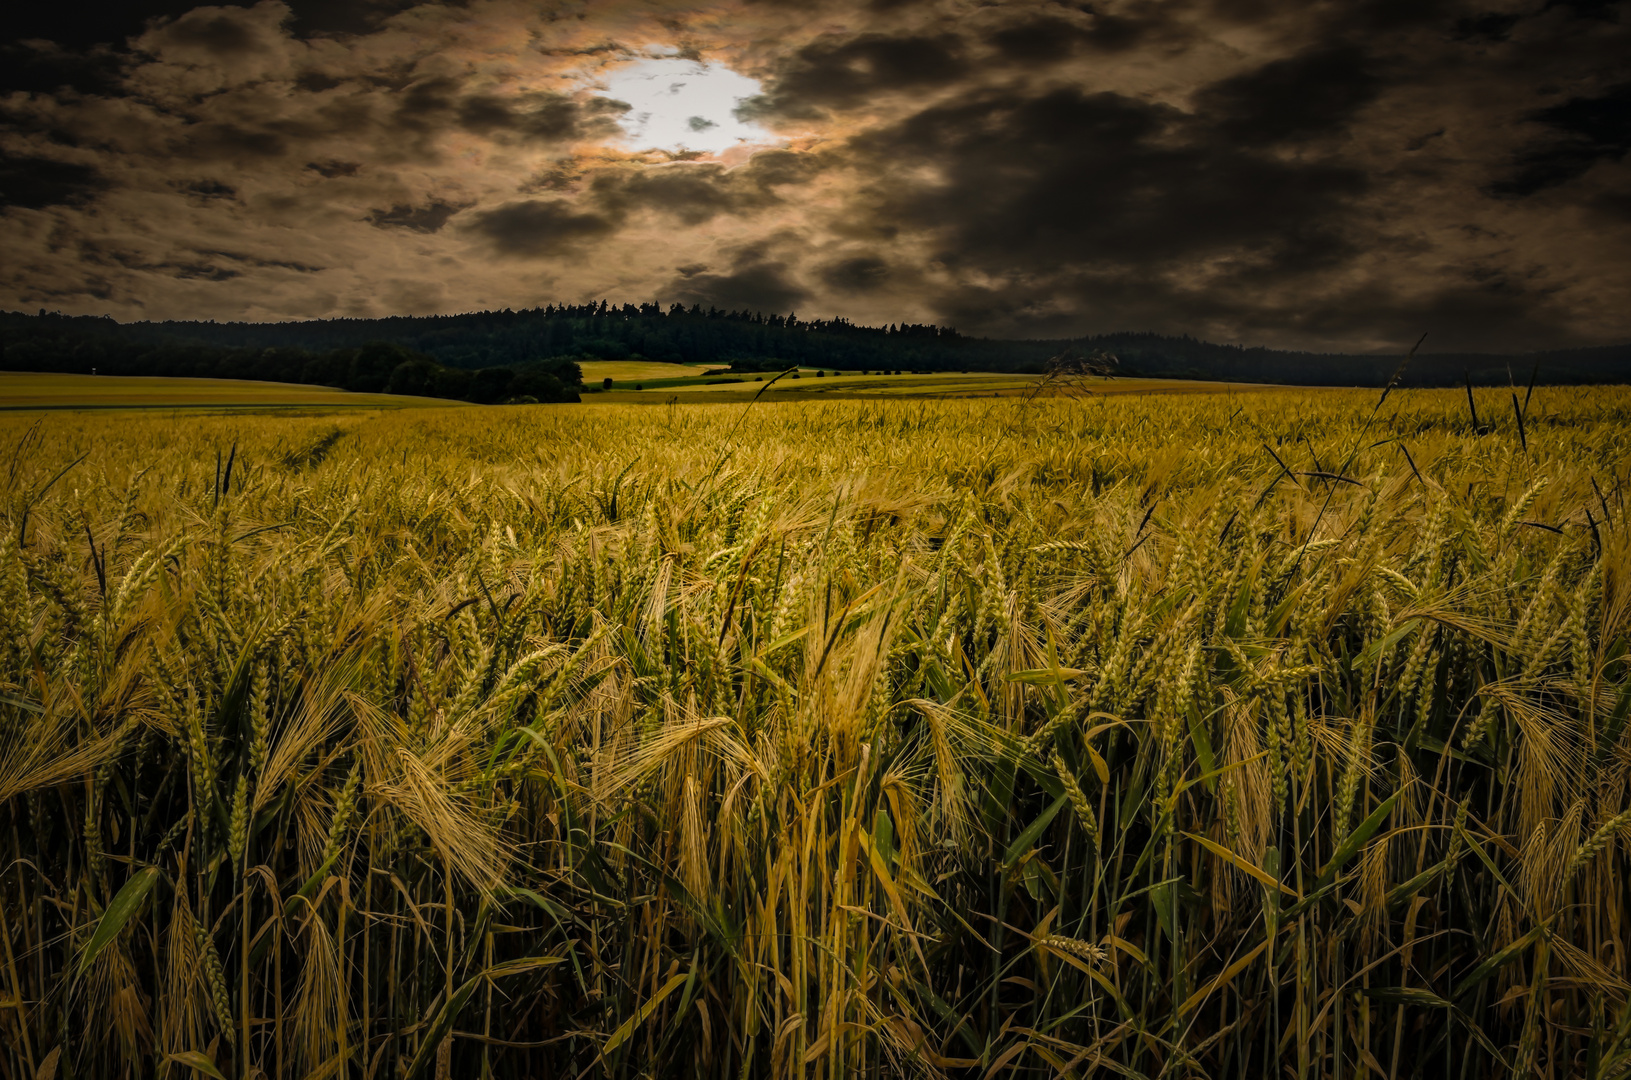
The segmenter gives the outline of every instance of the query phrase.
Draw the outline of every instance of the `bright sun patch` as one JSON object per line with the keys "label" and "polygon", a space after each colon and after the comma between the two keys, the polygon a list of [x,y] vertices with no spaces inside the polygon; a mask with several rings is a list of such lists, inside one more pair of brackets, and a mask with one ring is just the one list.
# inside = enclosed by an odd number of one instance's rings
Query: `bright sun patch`
{"label": "bright sun patch", "polygon": [[766,143],[773,137],[761,127],[738,119],[734,112],[743,100],[761,93],[759,81],[722,67],[676,58],[642,60],[619,69],[608,78],[601,95],[632,106],[619,122],[632,143],[639,149],[719,153],[743,143]]}

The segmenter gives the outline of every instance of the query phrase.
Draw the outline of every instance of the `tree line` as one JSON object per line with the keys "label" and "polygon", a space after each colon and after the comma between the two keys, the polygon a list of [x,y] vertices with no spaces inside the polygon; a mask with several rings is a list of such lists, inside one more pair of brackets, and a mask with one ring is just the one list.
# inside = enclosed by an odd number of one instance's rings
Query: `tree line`
{"label": "tree line", "polygon": [[155,335],[107,319],[0,313],[0,369],[16,371],[238,379],[329,386],[355,392],[425,396],[487,404],[510,402],[572,402],[578,400],[582,372],[568,357],[472,368],[448,365],[399,341],[372,339],[349,345],[309,347],[198,339],[179,333]]}
{"label": "tree line", "polygon": [[[186,321],[119,323],[107,318],[10,314],[0,316],[0,365],[12,370],[98,370],[150,374],[205,373],[219,377],[262,378],[476,400],[566,400],[580,387],[579,361],[637,360],[729,366],[738,371],[773,371],[796,365],[854,370],[1045,372],[1053,359],[1068,353],[1113,356],[1119,375],[1312,385],[1381,386],[1399,372],[1401,354],[1326,354],[1218,344],[1186,336],[1120,333],[1074,338],[1007,340],[970,337],[938,324],[859,325],[843,318],[822,319],[695,305],[602,302],[436,316],[330,319],[269,323]],[[1540,381],[1553,384],[1631,381],[1631,345],[1519,354],[1418,354],[1403,368],[1400,384],[1422,386]],[[386,368],[382,353],[360,354],[386,341],[402,350]]]}

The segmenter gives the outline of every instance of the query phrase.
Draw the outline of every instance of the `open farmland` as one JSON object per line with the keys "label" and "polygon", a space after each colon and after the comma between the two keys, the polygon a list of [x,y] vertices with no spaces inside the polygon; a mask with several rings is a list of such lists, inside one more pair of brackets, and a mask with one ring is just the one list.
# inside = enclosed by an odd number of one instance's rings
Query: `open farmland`
{"label": "open farmland", "polygon": [[[635,403],[667,403],[673,396],[686,403],[727,403],[762,394],[765,401],[951,399],[966,398],[1064,396],[1083,398],[1137,394],[1179,394],[1247,391],[1261,388],[1247,384],[1170,379],[1121,378],[1080,378],[1063,385],[1039,375],[947,372],[896,374],[866,374],[800,367],[797,379],[774,372],[736,372],[709,376],[691,375],[614,384],[606,400]],[[585,371],[586,386],[594,384]]]}
{"label": "open farmland", "polygon": [[678,379],[700,377],[704,371],[713,370],[725,365],[684,364],[634,360],[618,361],[578,361],[585,384],[597,384],[606,378],[623,381]]}
{"label": "open farmland", "polygon": [[1556,1077],[1631,1072],[1629,676],[1631,389],[1537,389],[1534,393],[1438,391],[1263,391],[1102,399],[746,401],[634,409],[618,403],[311,416],[0,415],[7,482],[0,551],[0,1059],[5,1075],[158,1075],[423,1077],[999,1075]]}
{"label": "open farmland", "polygon": [[447,400],[400,395],[354,393],[326,387],[250,380],[0,372],[0,410],[77,409],[231,408],[235,409],[296,408],[304,407],[395,408],[418,406],[448,407]]}

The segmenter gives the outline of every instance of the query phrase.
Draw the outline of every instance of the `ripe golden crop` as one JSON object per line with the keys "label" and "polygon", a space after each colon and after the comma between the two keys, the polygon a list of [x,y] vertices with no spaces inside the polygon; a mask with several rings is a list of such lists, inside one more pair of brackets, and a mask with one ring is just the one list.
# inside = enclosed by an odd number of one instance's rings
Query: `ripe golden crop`
{"label": "ripe golden crop", "polygon": [[79,1075],[572,1076],[1131,1075],[1154,1076],[1569,1075],[1631,1072],[1626,834],[1631,831],[1631,587],[1623,493],[1631,477],[1631,390],[1537,389],[1519,428],[1501,393],[1481,392],[1476,426],[1462,391],[1241,393],[1096,400],[554,407],[307,416],[10,415],[0,420],[7,472],[0,562],[0,1060],[19,1078],[70,1062]]}

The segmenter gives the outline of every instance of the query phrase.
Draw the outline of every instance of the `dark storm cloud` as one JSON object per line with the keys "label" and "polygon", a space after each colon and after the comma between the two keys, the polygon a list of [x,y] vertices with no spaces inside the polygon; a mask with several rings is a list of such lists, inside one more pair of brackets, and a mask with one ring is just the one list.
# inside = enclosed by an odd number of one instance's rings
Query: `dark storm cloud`
{"label": "dark storm cloud", "polygon": [[674,166],[626,172],[609,172],[596,177],[590,186],[594,201],[618,221],[637,208],[645,208],[673,218],[686,225],[699,225],[723,214],[741,215],[764,209],[776,201],[771,194],[751,183],[741,183],[721,166],[700,164]]}
{"label": "dark storm cloud", "polygon": [[[67,49],[85,49],[98,45],[114,44],[139,33],[150,24],[182,20],[201,5],[191,0],[76,0],[72,3],[33,3],[16,5],[7,15],[6,35],[18,40],[35,39],[53,42]],[[363,33],[376,28],[386,17],[418,5],[422,0],[289,0],[291,30],[300,36]],[[252,6],[260,0],[219,0],[212,6],[227,12]]]}
{"label": "dark storm cloud", "polygon": [[1454,24],[1453,35],[1457,41],[1478,41],[1501,42],[1506,41],[1515,25],[1519,22],[1521,16],[1515,13],[1493,12],[1484,12],[1474,15],[1461,16]]}
{"label": "dark storm cloud", "polygon": [[571,251],[586,241],[608,236],[616,230],[617,222],[599,214],[578,212],[570,202],[563,200],[528,200],[509,203],[473,214],[470,228],[473,233],[488,242],[497,253],[512,256],[553,256]]}
{"label": "dark storm cloud", "polygon": [[[408,125],[392,126],[396,121],[375,102],[358,96],[341,96],[312,102],[296,116],[279,115],[276,105],[259,109],[201,108],[180,127],[154,130],[172,156],[202,162],[234,163],[248,167],[265,168],[269,159],[290,158],[289,167],[314,171],[326,176],[348,175],[361,165],[326,156],[314,158],[314,153],[336,139],[382,146],[391,157],[433,157],[444,128],[413,129]],[[355,152],[361,147],[354,145],[346,149]]]}
{"label": "dark storm cloud", "polygon": [[309,93],[319,93],[336,88],[345,84],[346,80],[342,78],[326,72],[311,70],[307,70],[299,73],[294,80],[294,84],[299,90]]}
{"label": "dark storm cloud", "polygon": [[1349,33],[1395,32],[1420,28],[1445,27],[1461,6],[1456,0],[1350,0],[1346,4],[1332,5],[1329,16],[1331,29]]}
{"label": "dark storm cloud", "polygon": [[1053,261],[1106,260],[1129,264],[1202,256],[1244,245],[1291,268],[1339,255],[1345,247],[1333,225],[1347,201],[1366,189],[1364,173],[1350,167],[1261,156],[1211,134],[1208,127],[1176,109],[1115,94],[1058,89],[1044,95],[983,94],[929,108],[897,126],[856,138],[856,149],[881,168],[892,159],[935,165],[935,180],[914,180],[909,172],[879,184],[857,210],[879,236],[901,226],[932,231],[942,239],[936,253],[949,264],[1011,269]]}
{"label": "dark storm cloud", "polygon": [[457,93],[460,88],[459,82],[453,78],[439,76],[416,81],[397,94],[394,104],[392,119],[397,128],[417,133],[438,133],[451,126],[458,109]]}
{"label": "dark storm cloud", "polygon": [[246,253],[223,250],[200,249],[197,253],[212,258],[221,258],[256,268],[267,269],[282,269],[304,274],[316,273],[322,271],[324,267],[286,259],[270,259]]}
{"label": "dark storm cloud", "polygon": [[228,122],[204,122],[189,128],[180,146],[190,156],[205,159],[223,159],[235,161],[278,158],[286,155],[290,149],[290,141],[280,132],[261,126]]}
{"label": "dark storm cloud", "polygon": [[7,108],[4,104],[0,104],[0,132],[42,136],[57,147],[82,148],[86,142],[77,133],[54,124],[53,119],[24,111]]}
{"label": "dark storm cloud", "polygon": [[329,159],[331,160],[308,162],[306,168],[317,173],[326,178],[331,179],[356,175],[362,167],[360,162],[351,162]]}
{"label": "dark storm cloud", "polygon": [[1449,273],[1422,292],[1402,297],[1387,289],[1369,286],[1344,293],[1339,300],[1313,300],[1284,316],[1289,328],[1328,340],[1340,340],[1355,334],[1361,310],[1372,323],[1370,331],[1386,339],[1408,342],[1425,330],[1456,335],[1462,347],[1477,351],[1506,352],[1545,348],[1554,343],[1578,339],[1567,307],[1556,304],[1540,268],[1511,272],[1504,268],[1470,267],[1463,273]]}
{"label": "dark storm cloud", "polygon": [[215,282],[229,281],[242,275],[241,271],[217,266],[211,263],[187,263],[176,267],[174,276],[181,280],[201,280]]}
{"label": "dark storm cloud", "polygon": [[1072,336],[1084,325],[1135,326],[1166,332],[1190,332],[1191,327],[1210,326],[1217,335],[1260,339],[1270,324],[1286,341],[1335,342],[1362,340],[1413,342],[1425,330],[1454,337],[1453,349],[1498,352],[1543,348],[1576,338],[1567,307],[1558,305],[1541,279],[1527,280],[1522,273],[1452,272],[1433,282],[1433,287],[1402,296],[1382,282],[1364,282],[1330,295],[1300,295],[1294,306],[1266,307],[1257,282],[1250,275],[1196,290],[1155,268],[1134,265],[1106,271],[1066,270],[1041,281],[1012,282],[993,286],[960,286],[941,295],[936,316],[957,326],[983,325],[1000,334],[1025,330],[1027,336]]}
{"label": "dark storm cloud", "polygon": [[489,94],[471,94],[458,102],[457,121],[465,130],[488,136],[511,134],[530,139],[559,142],[611,136],[617,132],[616,117],[629,110],[626,104],[596,97],[578,101],[564,95],[549,93],[527,93],[514,98],[503,98]]}
{"label": "dark storm cloud", "polygon": [[[181,280],[201,280],[224,281],[244,276],[248,269],[280,269],[302,274],[318,273],[326,268],[291,260],[267,258],[244,252],[216,249],[196,248],[189,251],[173,252],[162,258],[153,258],[140,251],[116,244],[82,239],[77,247],[83,263],[108,267],[116,266],[129,270],[160,272]],[[235,263],[246,269],[224,268],[218,265],[217,259]]]}
{"label": "dark storm cloud", "polygon": [[1071,55],[1088,37],[1087,32],[1066,19],[1044,15],[1002,28],[991,35],[991,42],[1003,56],[1009,59],[1027,62],[1045,62],[1059,60]]}
{"label": "dark storm cloud", "polygon": [[180,15],[198,5],[180,0],[172,5],[145,5],[124,0],[82,0],[78,3],[36,3],[12,5],[6,16],[6,36],[18,40],[42,40],[70,49],[83,49],[99,44],[114,43],[140,31],[149,18]]}
{"label": "dark storm cloud", "polygon": [[470,204],[455,204],[434,200],[422,206],[397,205],[388,210],[375,210],[366,219],[373,225],[384,228],[402,228],[421,233],[434,233],[440,231],[453,215],[466,208]]}
{"label": "dark storm cloud", "polygon": [[1142,12],[1135,14],[1090,13],[1085,8],[1077,18],[1069,18],[1054,12],[1028,13],[990,33],[988,40],[1005,60],[1023,64],[1050,63],[1064,60],[1083,50],[1117,53],[1129,50],[1155,37],[1173,34],[1176,28],[1162,15]]}
{"label": "dark storm cloud", "polygon": [[883,93],[948,86],[966,75],[970,69],[961,38],[949,33],[892,36],[877,32],[853,36],[825,35],[803,47],[777,66],[763,95],[744,104],[737,113],[745,119],[760,117],[812,118],[827,110],[853,107]]}
{"label": "dark storm cloud", "polygon": [[222,11],[210,11],[206,9],[188,13],[167,28],[166,35],[173,43],[186,46],[194,46],[223,57],[232,58],[267,48],[268,44],[244,21]]}
{"label": "dark storm cloud", "polygon": [[701,225],[721,215],[741,217],[757,214],[783,203],[780,188],[808,183],[833,163],[817,154],[796,154],[785,151],[768,151],[753,156],[746,164],[731,169],[711,163],[681,164],[602,172],[594,176],[587,188],[594,202],[611,218],[620,221],[637,210],[649,210],[688,225]]}
{"label": "dark storm cloud", "polygon": [[1577,18],[1597,20],[1605,22],[1619,22],[1624,0],[1546,0],[1545,9],[1563,8]]}
{"label": "dark storm cloud", "polygon": [[773,255],[768,244],[755,244],[737,252],[728,270],[722,273],[680,270],[667,286],[663,294],[674,296],[682,303],[733,310],[745,310],[771,313],[792,311],[810,300],[810,292],[798,283],[788,266]]}
{"label": "dark storm cloud", "polygon": [[590,207],[612,228],[621,227],[631,216],[646,212],[685,226],[701,225],[720,217],[748,218],[786,204],[783,188],[808,184],[836,164],[830,155],[773,150],[755,154],[744,164],[728,168],[720,164],[683,162],[661,165],[607,168],[577,159],[563,160],[521,186],[524,193],[578,192],[586,208]]}
{"label": "dark storm cloud", "polygon": [[487,92],[467,92],[461,80],[443,75],[410,83],[394,95],[389,126],[417,137],[409,141],[411,156],[428,156],[436,153],[434,142],[449,131],[460,130],[498,141],[561,143],[611,137],[619,130],[615,121],[629,106],[595,96],[581,100],[557,93],[533,92],[504,96]]}
{"label": "dark storm cloud", "polygon": [[213,179],[205,179],[182,182],[177,182],[173,185],[185,194],[201,200],[229,199],[233,200],[237,198],[237,190],[232,186]]}
{"label": "dark storm cloud", "polygon": [[887,282],[891,276],[892,268],[887,261],[875,255],[859,255],[833,261],[818,267],[818,273],[821,281],[830,288],[842,293],[852,293],[876,290]]}
{"label": "dark storm cloud", "polygon": [[1531,114],[1528,119],[1548,130],[1528,145],[1520,154],[1511,173],[1491,186],[1495,194],[1522,197],[1575,180],[1599,161],[1621,161],[1631,149],[1631,83],[1623,83],[1596,97],[1577,97]]}
{"label": "dark storm cloud", "polygon": [[0,46],[0,91],[9,90],[31,93],[67,92],[92,95],[108,95],[118,91],[125,61],[114,50],[104,47],[81,50],[63,48],[50,41],[31,40]]}
{"label": "dark storm cloud", "polygon": [[283,98],[271,95],[250,104],[218,105],[214,100],[190,101],[172,115],[184,123],[153,128],[174,157],[263,169],[271,159],[293,158],[305,169],[330,179],[355,176],[364,168],[364,162],[321,154],[340,139],[351,145],[348,150],[390,165],[438,161],[449,136],[467,133],[508,145],[558,146],[606,137],[617,130],[614,120],[627,106],[597,98],[577,99],[556,93],[536,92],[504,97],[489,93],[469,93],[461,79],[438,75],[411,81],[396,91],[361,87],[355,82],[339,93],[318,92]]}
{"label": "dark storm cloud", "polygon": [[1207,86],[1196,95],[1195,104],[1228,138],[1253,142],[1279,142],[1334,135],[1346,127],[1361,108],[1376,98],[1382,85],[1364,54],[1354,46],[1337,46],[1271,62],[1256,69]]}
{"label": "dark storm cloud", "polygon": [[739,169],[744,179],[764,191],[774,191],[785,186],[808,184],[824,172],[840,164],[836,159],[818,152],[795,152],[784,150],[766,150],[755,154]]}
{"label": "dark storm cloud", "polygon": [[52,206],[71,206],[86,203],[110,185],[95,167],[79,163],[0,152],[0,205],[36,209]]}
{"label": "dark storm cloud", "polygon": [[377,28],[383,21],[391,16],[419,5],[423,0],[289,0],[293,12],[292,29],[300,35],[362,34]]}
{"label": "dark storm cloud", "polygon": [[[1381,93],[1382,81],[1358,52],[1321,50],[1262,65],[1197,91],[1189,112],[1119,94],[1057,89],[1044,94],[986,93],[951,99],[854,140],[855,151],[879,173],[856,201],[851,223],[857,234],[886,239],[915,234],[935,237],[931,251],[954,277],[931,301],[942,321],[996,333],[1077,333],[1083,325],[1139,325],[1166,330],[1274,325],[1289,335],[1336,341],[1361,333],[1408,337],[1411,327],[1455,327],[1461,347],[1534,347],[1570,336],[1556,281],[1544,263],[1515,264],[1511,252],[1440,269],[1436,279],[1405,296],[1364,277],[1333,290],[1311,290],[1308,283],[1337,280],[1394,240],[1378,234],[1365,206],[1378,180],[1357,162],[1334,153],[1288,156],[1276,147],[1340,136]],[[1612,122],[1614,96],[1547,111],[1541,119],[1563,134],[1565,165],[1624,154],[1623,131]],[[869,264],[856,258],[821,267],[821,280],[835,291],[866,292]]]}

